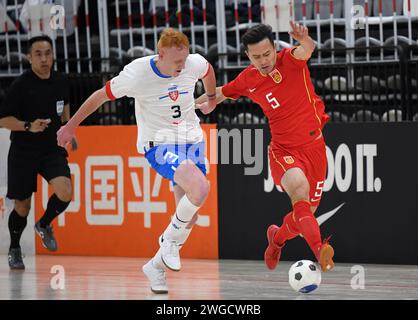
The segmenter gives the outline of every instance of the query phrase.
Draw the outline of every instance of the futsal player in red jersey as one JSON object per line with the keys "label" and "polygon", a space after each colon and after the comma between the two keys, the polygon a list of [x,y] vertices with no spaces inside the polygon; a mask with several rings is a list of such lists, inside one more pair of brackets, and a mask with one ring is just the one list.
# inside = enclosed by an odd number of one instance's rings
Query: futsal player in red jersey
{"label": "futsal player in red jersey", "polygon": [[[324,103],[315,93],[307,63],[315,48],[315,42],[310,38],[307,28],[291,21],[291,36],[300,43],[297,47],[284,49],[277,53],[271,27],[263,24],[252,27],[243,35],[242,40],[246,53],[252,64],[240,73],[235,79],[223,86],[217,88],[217,103],[229,99],[237,99],[241,96],[246,96],[261,106],[268,120],[272,137],[268,150],[271,171],[274,182],[282,187],[290,198],[293,210],[286,215],[280,227],[272,225],[267,229],[268,246],[265,252],[264,259],[267,267],[272,270],[277,266],[285,242],[301,234],[313,252],[323,271],[330,271],[334,265],[333,259],[334,251],[328,240],[321,241],[320,229],[314,214],[320,202],[325,179],[327,166],[325,142],[321,130],[329,118],[325,112]],[[206,96],[204,94],[195,101],[204,114],[214,110],[208,107]]]}

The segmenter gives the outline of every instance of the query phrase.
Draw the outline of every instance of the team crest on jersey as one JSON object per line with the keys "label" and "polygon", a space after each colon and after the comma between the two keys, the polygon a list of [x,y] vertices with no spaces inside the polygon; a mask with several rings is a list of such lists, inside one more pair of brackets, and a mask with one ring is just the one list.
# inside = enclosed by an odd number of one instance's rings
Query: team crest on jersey
{"label": "team crest on jersey", "polygon": [[294,162],[294,160],[292,156],[287,156],[283,157],[285,162],[288,164],[293,164]]}
{"label": "team crest on jersey", "polygon": [[172,101],[176,101],[180,95],[184,95],[190,93],[187,91],[180,91],[178,90],[178,86],[174,84],[170,84],[168,88],[168,94],[162,95],[164,96],[159,96],[159,100],[162,100],[170,98]]}
{"label": "team crest on jersey", "polygon": [[280,72],[276,69],[273,70],[273,71],[269,73],[270,77],[272,78],[275,83],[280,83],[282,80],[282,76]]}
{"label": "team crest on jersey", "polygon": [[176,101],[178,98],[179,94],[178,87],[175,85],[174,85],[168,88],[168,94],[171,99],[171,100]]}

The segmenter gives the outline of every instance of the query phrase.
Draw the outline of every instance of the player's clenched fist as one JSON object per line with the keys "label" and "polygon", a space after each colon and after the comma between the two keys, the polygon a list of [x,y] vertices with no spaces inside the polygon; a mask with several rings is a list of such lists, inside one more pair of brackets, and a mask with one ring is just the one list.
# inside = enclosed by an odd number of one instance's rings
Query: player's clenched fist
{"label": "player's clenched fist", "polygon": [[196,104],[196,108],[202,110],[200,111],[204,114],[208,114],[212,112],[216,107],[216,100],[208,100],[210,101],[206,101],[200,104]]}

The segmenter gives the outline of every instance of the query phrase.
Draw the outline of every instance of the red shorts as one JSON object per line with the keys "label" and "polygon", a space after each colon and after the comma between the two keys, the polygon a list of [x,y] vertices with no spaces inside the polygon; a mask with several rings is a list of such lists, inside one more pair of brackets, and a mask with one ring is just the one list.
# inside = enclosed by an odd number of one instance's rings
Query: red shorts
{"label": "red shorts", "polygon": [[276,185],[281,185],[281,179],[284,173],[289,169],[297,167],[301,169],[307,178],[310,185],[310,201],[313,207],[319,205],[326,176],[327,164],[325,141],[322,137],[305,146],[296,148],[284,148],[278,145],[270,144],[268,149],[270,164],[271,174]]}

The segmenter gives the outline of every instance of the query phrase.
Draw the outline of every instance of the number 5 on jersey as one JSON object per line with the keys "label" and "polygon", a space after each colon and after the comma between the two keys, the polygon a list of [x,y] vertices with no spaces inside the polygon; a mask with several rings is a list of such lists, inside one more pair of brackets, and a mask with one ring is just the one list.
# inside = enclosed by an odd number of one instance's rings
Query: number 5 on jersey
{"label": "number 5 on jersey", "polygon": [[268,101],[270,103],[272,108],[275,109],[278,107],[280,107],[280,104],[276,98],[272,96],[272,93],[271,92],[266,95],[267,102]]}

